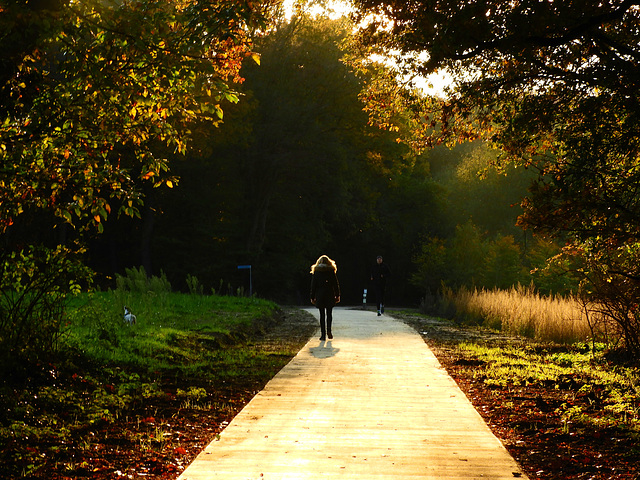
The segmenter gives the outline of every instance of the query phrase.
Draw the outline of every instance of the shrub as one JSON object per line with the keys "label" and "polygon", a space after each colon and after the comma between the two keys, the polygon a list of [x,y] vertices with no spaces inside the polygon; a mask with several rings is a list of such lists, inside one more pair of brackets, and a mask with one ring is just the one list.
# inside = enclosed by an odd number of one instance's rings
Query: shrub
{"label": "shrub", "polygon": [[203,285],[199,281],[197,277],[192,275],[188,274],[186,278],[186,281],[190,294],[195,295],[203,295]]}
{"label": "shrub", "polygon": [[53,250],[44,247],[32,246],[19,251],[6,253],[0,256],[0,366],[6,368],[12,363],[25,361],[29,362],[40,360],[55,351],[63,331],[65,307],[69,294],[80,293],[80,281],[91,281],[91,272],[79,262],[76,253],[67,248],[60,246]]}

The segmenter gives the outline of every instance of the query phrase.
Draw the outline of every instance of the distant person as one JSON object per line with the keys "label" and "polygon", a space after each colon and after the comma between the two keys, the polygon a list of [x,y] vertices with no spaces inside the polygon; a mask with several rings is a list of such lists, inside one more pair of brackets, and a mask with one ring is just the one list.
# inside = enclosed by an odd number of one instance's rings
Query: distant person
{"label": "distant person", "polygon": [[383,261],[383,256],[378,256],[371,270],[371,279],[375,296],[376,297],[377,311],[379,317],[384,311],[384,299],[387,279],[392,275],[389,268]]}
{"label": "distant person", "polygon": [[335,305],[340,302],[340,289],[337,277],[337,267],[334,261],[327,256],[323,254],[311,268],[311,272],[312,276],[310,294],[311,303],[315,305],[319,310],[320,314],[320,323],[321,333],[320,340],[323,341],[327,338],[333,339],[332,330],[332,310]]}

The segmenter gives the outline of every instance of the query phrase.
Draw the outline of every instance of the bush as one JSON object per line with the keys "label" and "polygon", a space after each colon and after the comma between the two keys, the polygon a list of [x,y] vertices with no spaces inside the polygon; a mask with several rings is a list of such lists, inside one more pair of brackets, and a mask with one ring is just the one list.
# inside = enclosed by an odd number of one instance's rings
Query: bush
{"label": "bush", "polygon": [[192,275],[188,274],[186,280],[186,281],[190,294],[195,295],[203,295],[204,291],[203,286],[199,281],[197,277]]}
{"label": "bush", "polygon": [[61,246],[53,250],[44,247],[32,246],[16,252],[8,252],[0,255],[0,366],[5,369],[18,362],[29,362],[41,360],[56,350],[63,331],[65,308],[68,296],[80,292],[80,281],[91,281],[91,272],[80,263],[75,252]]}

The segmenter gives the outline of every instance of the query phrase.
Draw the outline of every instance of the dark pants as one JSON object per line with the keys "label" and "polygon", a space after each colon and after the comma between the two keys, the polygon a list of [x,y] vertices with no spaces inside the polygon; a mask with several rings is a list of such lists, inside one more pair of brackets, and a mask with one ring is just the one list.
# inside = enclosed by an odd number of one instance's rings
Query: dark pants
{"label": "dark pants", "polygon": [[327,334],[332,337],[332,311],[333,307],[322,307],[318,309],[320,313],[320,318],[321,338],[325,338]]}
{"label": "dark pants", "polygon": [[376,299],[377,310],[379,311],[383,308],[384,304],[385,284],[380,282],[375,282],[373,286],[374,288],[374,292]]}

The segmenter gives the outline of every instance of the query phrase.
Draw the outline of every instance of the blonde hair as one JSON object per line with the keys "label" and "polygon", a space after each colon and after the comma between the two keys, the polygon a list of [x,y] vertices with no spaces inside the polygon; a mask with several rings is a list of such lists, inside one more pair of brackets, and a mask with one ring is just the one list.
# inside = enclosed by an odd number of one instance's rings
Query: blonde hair
{"label": "blonde hair", "polygon": [[337,266],[334,260],[330,259],[327,255],[321,255],[323,256],[319,257],[315,264],[311,266],[311,270],[310,273],[315,273],[315,270],[321,265],[327,265],[331,267],[335,273],[336,271],[337,273]]}

